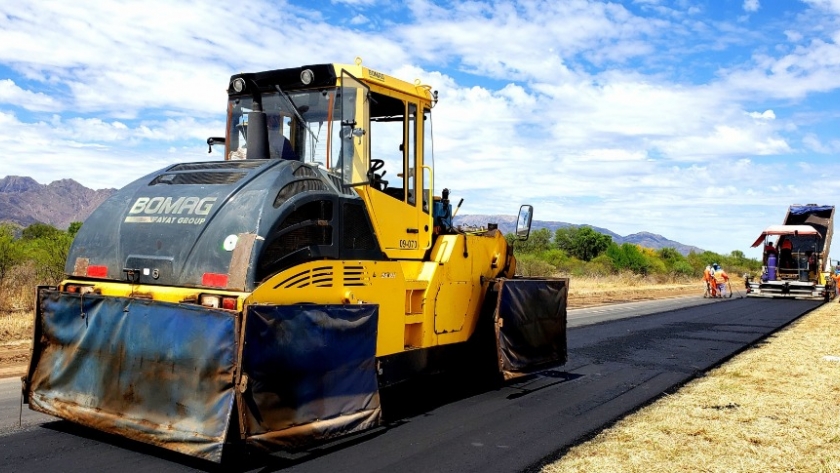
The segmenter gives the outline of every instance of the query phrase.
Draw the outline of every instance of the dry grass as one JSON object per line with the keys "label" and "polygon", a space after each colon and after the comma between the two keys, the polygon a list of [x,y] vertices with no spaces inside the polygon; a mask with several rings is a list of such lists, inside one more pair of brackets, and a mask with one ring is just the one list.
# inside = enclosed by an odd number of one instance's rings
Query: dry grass
{"label": "dry grass", "polygon": [[655,277],[646,277],[630,274],[620,274],[621,275],[579,277],[575,276],[562,276],[570,278],[569,298],[568,303],[569,308],[577,308],[610,303],[658,299],[693,295],[702,296],[704,288],[702,281],[690,279],[667,279],[663,280]]}
{"label": "dry grass", "polygon": [[677,392],[625,418],[593,439],[570,450],[562,459],[542,469],[545,473],[583,472],[840,472],[840,304],[825,305],[771,338],[772,342],[747,351],[700,379],[693,381]]}
{"label": "dry grass", "polygon": [[18,311],[12,312],[0,313],[0,344],[22,340],[26,340],[32,337],[33,315],[30,311]]}

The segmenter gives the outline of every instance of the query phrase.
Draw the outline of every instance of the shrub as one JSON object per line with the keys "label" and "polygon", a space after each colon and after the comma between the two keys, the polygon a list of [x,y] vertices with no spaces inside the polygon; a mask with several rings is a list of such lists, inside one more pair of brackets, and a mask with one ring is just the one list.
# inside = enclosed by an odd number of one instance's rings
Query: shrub
{"label": "shrub", "polygon": [[607,249],[606,254],[612,261],[616,268],[620,270],[627,270],[636,274],[645,275],[650,272],[651,266],[648,260],[640,250],[638,246],[630,243],[625,243],[620,246],[613,244]]}
{"label": "shrub", "polygon": [[555,273],[556,271],[555,267],[537,257],[536,255],[526,254],[517,257],[516,274],[521,276],[530,277],[548,277]]}

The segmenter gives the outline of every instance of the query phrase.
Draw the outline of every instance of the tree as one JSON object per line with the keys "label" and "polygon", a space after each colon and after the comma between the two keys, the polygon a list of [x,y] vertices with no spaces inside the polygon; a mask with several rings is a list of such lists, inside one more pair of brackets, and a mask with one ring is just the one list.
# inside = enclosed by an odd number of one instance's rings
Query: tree
{"label": "tree", "polygon": [[32,224],[23,229],[21,237],[24,240],[37,240],[57,236],[60,234],[65,233],[51,225],[39,222],[39,223]]}
{"label": "tree", "polygon": [[556,247],[577,258],[584,261],[590,261],[602,253],[609,247],[612,242],[612,237],[602,234],[589,227],[568,227],[556,229],[554,242]]}
{"label": "tree", "polygon": [[34,260],[39,277],[49,283],[54,284],[61,280],[64,275],[65,262],[68,256],[72,238],[68,233],[46,224],[37,223],[29,226],[23,230],[21,239],[28,257]]}
{"label": "tree", "polygon": [[75,237],[78,232],[81,228],[83,224],[82,225],[82,222],[75,221],[77,222],[71,222],[67,232],[71,237]]}
{"label": "tree", "polygon": [[574,247],[574,241],[577,231],[577,227],[571,227],[559,228],[555,231],[554,239],[554,243],[557,248],[562,250],[571,255],[572,248]]}
{"label": "tree", "polygon": [[601,254],[609,247],[612,242],[612,237],[599,233],[589,227],[582,227],[577,233],[575,240],[575,249],[573,254],[582,260],[589,261]]}
{"label": "tree", "polygon": [[11,225],[3,222],[0,226],[0,286],[8,275],[10,270],[21,261],[23,255],[21,249],[20,245],[15,238],[15,228]]}
{"label": "tree", "polygon": [[671,247],[666,247],[658,250],[658,254],[661,259],[668,263],[672,264],[678,261],[684,261],[685,259],[675,248]]}
{"label": "tree", "polygon": [[515,244],[515,248],[516,252],[521,254],[528,253],[536,253],[551,249],[551,232],[546,228],[541,228],[531,232],[529,239],[525,241],[520,241]]}
{"label": "tree", "polygon": [[620,246],[613,243],[606,249],[606,254],[613,262],[616,268],[626,270],[632,271],[633,273],[645,275],[649,272],[651,265],[650,263],[640,250],[638,246],[630,243],[625,243]]}

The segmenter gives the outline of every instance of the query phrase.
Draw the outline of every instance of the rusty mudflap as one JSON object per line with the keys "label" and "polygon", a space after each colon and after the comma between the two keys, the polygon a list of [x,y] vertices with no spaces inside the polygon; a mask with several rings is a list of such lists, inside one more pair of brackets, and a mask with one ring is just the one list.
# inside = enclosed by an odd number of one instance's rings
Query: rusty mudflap
{"label": "rusty mudflap", "polygon": [[105,297],[94,294],[75,294],[46,290],[39,290],[32,361],[24,385],[29,404],[32,409],[96,429],[219,463],[234,405],[235,367],[237,356],[237,314],[204,307],[119,297]]}
{"label": "rusty mudflap", "polygon": [[378,305],[326,305],[302,304],[287,306],[256,305],[248,308],[242,333],[241,376],[237,385],[241,434],[248,444],[270,450],[294,450],[301,449],[348,434],[362,431],[380,425],[381,413],[375,356],[378,318]]}
{"label": "rusty mudflap", "polygon": [[500,371],[507,381],[546,368],[563,364],[567,361],[567,340],[566,336],[568,279],[556,278],[515,278],[492,280],[487,297],[495,298],[495,309],[494,320],[497,358]]}

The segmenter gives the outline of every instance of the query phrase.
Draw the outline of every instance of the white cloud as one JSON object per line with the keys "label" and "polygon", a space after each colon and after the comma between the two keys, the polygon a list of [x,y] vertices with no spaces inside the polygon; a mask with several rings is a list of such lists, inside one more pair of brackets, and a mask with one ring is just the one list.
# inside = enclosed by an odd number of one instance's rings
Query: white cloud
{"label": "white cloud", "polygon": [[791,30],[785,30],[784,33],[788,40],[789,41],[795,43],[801,41],[803,38],[803,34],[797,31]]}
{"label": "white cloud", "polygon": [[721,71],[726,85],[733,91],[737,90],[763,97],[790,99],[801,99],[812,93],[833,91],[840,88],[840,45],[816,39],[807,45],[798,46],[790,53],[779,58],[772,57],[764,54],[758,54],[753,57],[754,67]]}
{"label": "white cloud", "polygon": [[[222,132],[229,74],[325,62],[350,62],[359,54],[369,66],[411,81],[416,77],[440,91],[440,102],[434,111],[436,186],[467,198],[463,213],[513,213],[523,201],[537,205],[537,218],[594,224],[625,234],[645,230],[724,253],[749,244],[756,229],[781,221],[783,209],[792,202],[830,202],[840,197],[832,182],[840,166],[819,156],[840,152],[838,135],[815,131],[833,118],[799,105],[817,93],[833,100],[840,85],[840,54],[828,14],[837,2],[809,0],[808,5],[821,10],[817,21],[787,19],[783,30],[758,31],[753,24],[715,21],[706,12],[712,4],[637,0],[629,4],[592,0],[500,0],[492,2],[408,2],[412,17],[405,21],[394,4],[329,24],[330,13],[281,1],[249,4],[250,14],[231,21],[227,2],[191,4],[158,0],[136,5],[82,1],[74,4],[9,2],[0,6],[0,44],[15,44],[16,48],[0,48],[0,65],[13,72],[13,79],[0,80],[0,141],[5,142],[3,172],[33,176],[42,183],[69,176],[91,187],[116,187],[173,162],[208,159],[204,139]],[[334,0],[353,9],[371,6],[375,0]],[[749,12],[760,3],[747,0],[742,6]],[[369,34],[370,25],[382,25],[376,35]],[[814,164],[805,174],[798,163]],[[761,14],[772,14],[766,3]]]}
{"label": "white cloud", "polygon": [[763,112],[750,112],[748,115],[753,118],[761,120],[773,120],[776,118],[775,113],[771,110],[766,110]]}
{"label": "white cloud", "polygon": [[51,97],[41,92],[34,92],[20,88],[10,79],[0,80],[0,104],[4,103],[12,106],[34,111],[56,111],[62,109],[57,101]]}
{"label": "white cloud", "polygon": [[[163,167],[177,162],[207,160],[206,145],[201,145],[208,135],[216,134],[223,125],[219,122],[199,123],[192,119],[174,120],[145,124],[132,128],[119,121],[106,122],[98,119],[73,118],[65,120],[56,114],[47,121],[23,122],[15,114],[0,112],[0,142],[4,143],[3,173],[10,175],[28,175],[43,183],[64,178],[71,178],[89,187],[97,188],[122,187],[137,178]],[[177,145],[175,153],[165,153],[156,150],[157,146],[151,146],[154,140],[172,141],[193,138],[194,145]]]}
{"label": "white cloud", "polygon": [[840,139],[833,139],[825,143],[814,133],[808,133],[803,137],[802,142],[806,149],[810,150],[816,153],[829,155],[840,154]]}
{"label": "white cloud", "polygon": [[743,5],[744,12],[745,11],[751,13],[758,11],[760,7],[760,3],[759,0],[744,0]]}
{"label": "white cloud", "polygon": [[332,4],[343,4],[355,7],[368,7],[373,5],[377,3],[377,0],[330,0]]}
{"label": "white cloud", "polygon": [[835,13],[840,14],[840,0],[802,0],[803,2],[808,4],[818,9]]}

